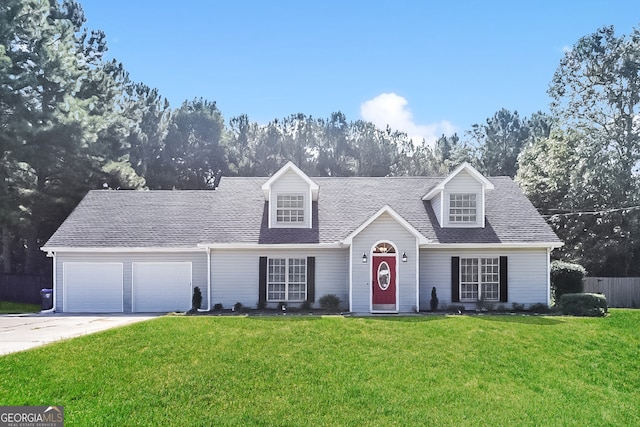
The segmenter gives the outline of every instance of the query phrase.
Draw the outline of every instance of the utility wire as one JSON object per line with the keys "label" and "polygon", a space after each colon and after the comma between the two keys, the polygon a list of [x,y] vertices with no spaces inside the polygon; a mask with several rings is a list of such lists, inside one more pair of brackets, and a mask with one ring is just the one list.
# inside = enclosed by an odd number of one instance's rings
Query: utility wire
{"label": "utility wire", "polygon": [[542,215],[542,217],[547,218],[557,217],[562,216],[573,216],[578,215],[576,216],[587,215],[598,215],[608,213],[623,211],[628,211],[638,209],[640,209],[640,204],[635,206],[631,206],[622,208],[616,208],[606,209],[595,211],[582,211],[559,213]]}

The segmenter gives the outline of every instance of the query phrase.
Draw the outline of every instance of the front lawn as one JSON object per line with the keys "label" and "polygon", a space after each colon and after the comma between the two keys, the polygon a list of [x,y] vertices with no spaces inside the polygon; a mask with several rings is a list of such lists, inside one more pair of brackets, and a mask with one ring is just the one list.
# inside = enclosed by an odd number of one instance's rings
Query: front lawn
{"label": "front lawn", "polygon": [[64,405],[66,425],[196,425],[416,425],[457,426],[464,425],[599,426],[640,425],[640,337],[638,330],[640,311],[614,309],[607,318],[536,317],[530,316],[449,316],[346,318],[338,316],[218,317],[165,317],[0,358],[0,405]]}
{"label": "front lawn", "polygon": [[11,314],[40,312],[40,305],[12,302],[4,301],[0,301],[0,314]]}

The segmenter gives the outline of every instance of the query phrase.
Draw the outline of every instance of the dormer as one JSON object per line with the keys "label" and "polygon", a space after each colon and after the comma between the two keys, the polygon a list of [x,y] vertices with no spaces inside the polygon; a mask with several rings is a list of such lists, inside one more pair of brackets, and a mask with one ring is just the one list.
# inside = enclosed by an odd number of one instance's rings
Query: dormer
{"label": "dormer", "polygon": [[292,162],[288,162],[261,186],[269,207],[269,228],[312,228],[312,203],[318,199],[318,185],[314,182]]}
{"label": "dormer", "polygon": [[425,195],[422,199],[430,201],[440,226],[444,228],[485,228],[485,194],[487,190],[493,190],[494,186],[489,180],[469,164],[465,162],[458,167],[448,176]]}

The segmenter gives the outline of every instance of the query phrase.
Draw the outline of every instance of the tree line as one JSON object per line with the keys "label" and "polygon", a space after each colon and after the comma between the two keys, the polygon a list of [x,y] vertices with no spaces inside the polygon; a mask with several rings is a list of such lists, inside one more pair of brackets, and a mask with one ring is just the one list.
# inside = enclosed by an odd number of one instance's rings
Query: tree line
{"label": "tree line", "polygon": [[488,176],[512,176],[566,244],[554,256],[581,264],[593,275],[640,275],[640,119],[637,110],[640,99],[640,32],[619,38],[609,26],[580,39],[565,55],[551,81],[549,91],[552,102],[550,112],[525,117],[504,108],[460,135],[442,136],[433,144],[413,142],[406,134],[361,120],[352,121],[339,111],[321,119],[300,113],[259,125],[244,114],[226,121],[214,101],[199,98],[173,108],[158,90],[131,80],[122,63],[105,60],[106,34],[86,28],[82,7],[76,0],[5,0],[0,6],[0,208],[2,273],[43,273],[51,266],[39,249],[89,189],[211,189],[217,172],[233,176],[269,176],[290,159],[311,176],[383,176],[416,175],[443,176],[466,160]]}

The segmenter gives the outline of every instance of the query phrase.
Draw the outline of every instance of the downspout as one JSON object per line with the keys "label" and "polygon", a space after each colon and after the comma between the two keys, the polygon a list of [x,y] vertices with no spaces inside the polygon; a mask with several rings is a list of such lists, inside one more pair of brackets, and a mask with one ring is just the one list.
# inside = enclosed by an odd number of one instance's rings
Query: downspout
{"label": "downspout", "polygon": [[418,239],[416,237],[415,242],[415,258],[416,256],[415,265],[415,271],[416,293],[416,313],[420,313],[420,277],[419,273],[420,261],[420,252]]}
{"label": "downspout", "polygon": [[210,311],[211,309],[211,252],[210,247],[206,247],[207,259],[207,306],[206,310],[199,309],[198,311]]}
{"label": "downspout", "polygon": [[52,308],[47,310],[40,311],[41,314],[54,313],[56,309],[57,282],[57,258],[55,252],[50,252],[46,254],[53,259],[52,295]]}
{"label": "downspout", "polygon": [[551,274],[550,255],[552,248],[553,247],[548,247],[547,250],[547,256],[546,260],[547,264],[547,306],[549,306],[550,308],[551,302],[551,280],[550,276]]}
{"label": "downspout", "polygon": [[353,311],[352,303],[353,305],[353,261],[353,245],[352,243],[349,247],[349,302],[349,312]]}

